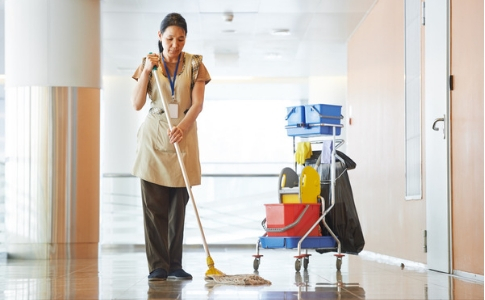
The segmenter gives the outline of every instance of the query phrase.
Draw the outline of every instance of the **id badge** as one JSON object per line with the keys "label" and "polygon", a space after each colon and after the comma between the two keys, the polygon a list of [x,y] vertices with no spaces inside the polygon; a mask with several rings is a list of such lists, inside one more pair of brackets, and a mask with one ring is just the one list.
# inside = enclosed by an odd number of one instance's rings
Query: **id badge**
{"label": "id badge", "polygon": [[169,114],[170,118],[175,119],[179,118],[178,117],[178,109],[179,105],[176,103],[170,103],[168,106]]}

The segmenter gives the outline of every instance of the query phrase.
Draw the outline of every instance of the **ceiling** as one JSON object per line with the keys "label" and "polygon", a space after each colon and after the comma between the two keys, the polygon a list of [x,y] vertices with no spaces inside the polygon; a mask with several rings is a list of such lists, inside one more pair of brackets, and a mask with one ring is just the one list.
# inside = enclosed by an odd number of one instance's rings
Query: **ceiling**
{"label": "ceiling", "polygon": [[162,0],[101,0],[102,39],[102,67],[104,76],[125,76],[133,71],[148,52],[157,51],[157,33],[161,21],[167,13],[178,12],[184,16],[188,24],[188,32],[185,52],[203,54],[205,63],[213,78],[232,78],[255,77],[268,78],[326,76],[341,76],[346,74],[347,64],[346,42],[377,0],[184,0],[170,1]]}

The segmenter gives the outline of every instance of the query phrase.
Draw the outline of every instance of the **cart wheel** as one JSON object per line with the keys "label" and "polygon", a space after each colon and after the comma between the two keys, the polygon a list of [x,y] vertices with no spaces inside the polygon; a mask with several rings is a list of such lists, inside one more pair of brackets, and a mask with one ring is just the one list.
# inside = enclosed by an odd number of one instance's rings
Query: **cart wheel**
{"label": "cart wheel", "polygon": [[259,258],[255,258],[253,262],[253,267],[256,272],[259,268],[260,263],[260,259]]}
{"label": "cart wheel", "polygon": [[341,257],[337,257],[336,262],[336,267],[339,272],[341,269],[342,262],[342,258]]}
{"label": "cart wheel", "polygon": [[296,259],[295,264],[295,269],[298,273],[301,269],[301,259]]}
{"label": "cart wheel", "polygon": [[309,262],[309,257],[305,257],[303,261],[303,264],[304,270],[307,270]]}

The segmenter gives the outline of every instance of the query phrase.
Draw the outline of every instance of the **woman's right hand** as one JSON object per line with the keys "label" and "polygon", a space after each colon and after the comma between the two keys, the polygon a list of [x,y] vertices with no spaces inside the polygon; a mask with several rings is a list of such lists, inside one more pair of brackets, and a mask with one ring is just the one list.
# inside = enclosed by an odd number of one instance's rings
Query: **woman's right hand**
{"label": "woman's right hand", "polygon": [[148,82],[149,84],[150,75],[154,67],[154,66],[158,66],[159,58],[158,54],[149,53],[145,58],[143,70],[140,75],[133,91],[132,102],[133,107],[138,111],[138,110],[142,109],[146,102],[147,90]]}
{"label": "woman's right hand", "polygon": [[158,68],[159,56],[159,55],[155,53],[151,53],[146,56],[145,68],[144,66],[145,71],[151,72],[154,67],[157,66]]}

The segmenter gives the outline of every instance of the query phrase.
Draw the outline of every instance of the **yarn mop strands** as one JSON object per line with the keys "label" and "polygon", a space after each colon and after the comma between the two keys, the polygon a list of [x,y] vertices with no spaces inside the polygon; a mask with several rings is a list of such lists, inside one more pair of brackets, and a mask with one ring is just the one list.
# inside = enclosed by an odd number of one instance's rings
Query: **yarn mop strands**
{"label": "yarn mop strands", "polygon": [[213,282],[217,284],[232,285],[272,285],[271,281],[269,281],[257,275],[251,274],[239,274],[237,275],[206,275],[206,281]]}

